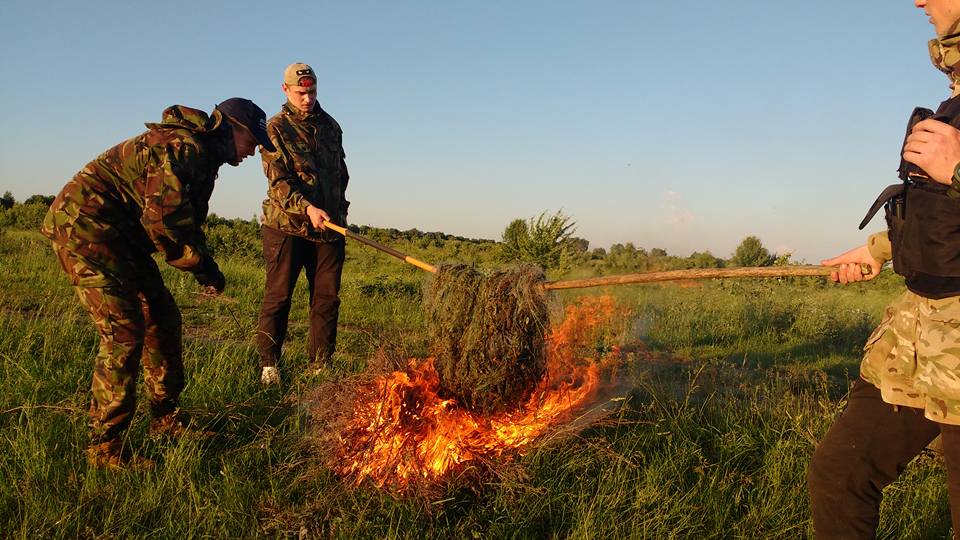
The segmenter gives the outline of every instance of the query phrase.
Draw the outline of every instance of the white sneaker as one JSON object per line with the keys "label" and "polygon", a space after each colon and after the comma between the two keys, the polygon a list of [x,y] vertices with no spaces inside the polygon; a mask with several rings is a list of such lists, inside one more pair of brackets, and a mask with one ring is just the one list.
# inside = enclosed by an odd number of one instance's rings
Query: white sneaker
{"label": "white sneaker", "polygon": [[274,366],[266,366],[262,368],[261,379],[261,383],[264,385],[271,385],[280,383],[280,377],[278,368]]}

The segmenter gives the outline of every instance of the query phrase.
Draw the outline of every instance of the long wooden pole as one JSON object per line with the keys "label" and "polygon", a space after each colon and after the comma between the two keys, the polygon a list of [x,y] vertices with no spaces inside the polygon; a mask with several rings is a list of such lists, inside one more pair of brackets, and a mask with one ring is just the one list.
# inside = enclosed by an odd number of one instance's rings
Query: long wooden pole
{"label": "long wooden pole", "polygon": [[[691,269],[630,274],[573,280],[563,280],[543,283],[543,287],[548,290],[568,289],[655,282],[685,280],[732,278],[769,278],[815,276],[827,276],[837,268],[812,265],[795,265],[788,266],[752,267],[709,269]],[[324,221],[325,227],[335,231],[347,238],[352,239],[391,255],[431,273],[437,273],[437,268],[431,264],[421,261],[385,245],[362,236],[329,221]],[[864,273],[869,274],[869,268],[864,268]]]}
{"label": "long wooden pole", "polygon": [[335,224],[329,221],[324,221],[324,226],[339,233],[345,237],[356,240],[364,244],[391,255],[431,273],[437,273],[437,267],[409,256],[390,247],[377,242],[355,233],[346,228]]}
{"label": "long wooden pole", "polygon": [[550,290],[567,289],[654,282],[684,280],[728,278],[767,278],[809,276],[826,276],[837,268],[811,265],[797,265],[791,266],[751,267],[711,269],[693,269],[640,273],[573,280],[554,281],[544,283],[544,288]]}

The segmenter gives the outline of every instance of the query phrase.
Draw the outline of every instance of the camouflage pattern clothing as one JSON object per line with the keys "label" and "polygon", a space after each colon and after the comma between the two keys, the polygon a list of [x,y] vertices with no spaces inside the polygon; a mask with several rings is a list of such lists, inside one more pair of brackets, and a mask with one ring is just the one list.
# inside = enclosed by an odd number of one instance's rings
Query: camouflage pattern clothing
{"label": "camouflage pattern clothing", "polygon": [[211,118],[202,111],[180,106],[165,109],[161,123],[147,123],[148,131],[114,146],[92,161],[69,182],[55,199],[45,217],[41,231],[54,242],[75,253],[82,266],[66,270],[74,285],[93,287],[109,286],[119,281],[121,268],[113,266],[117,246],[133,250],[140,254],[149,254],[159,250],[168,264],[182,270],[205,276],[219,271],[206,246],[206,239],[200,227],[208,213],[208,203],[219,167],[227,160],[232,142],[214,133],[224,120],[216,110]]}
{"label": "camouflage pattern clothing", "polygon": [[316,103],[309,114],[298,112],[289,102],[284,104],[280,112],[267,121],[267,131],[278,151],[274,152],[261,151],[264,172],[268,180],[268,198],[263,201],[263,225],[297,236],[320,242],[341,242],[343,237],[332,231],[318,231],[312,227],[306,213],[308,204],[325,210],[335,224],[346,226],[349,203],[344,197],[349,179],[342,142],[342,130],[339,124]]}
{"label": "camouflage pattern clothing", "polygon": [[880,390],[882,398],[886,403],[922,409],[926,418],[940,423],[960,425],[960,296],[937,299],[925,298],[907,290],[885,309],[883,321],[874,331],[864,347],[865,355],[860,367],[861,376]]}
{"label": "camouflage pattern clothing", "polygon": [[950,79],[954,97],[960,93],[960,73],[955,71],[955,67],[960,66],[960,19],[957,20],[940,36],[928,42],[928,51],[933,65]]}
{"label": "camouflage pattern clothing", "polygon": [[[184,386],[184,370],[182,360],[181,316],[172,296],[164,285],[157,264],[148,256],[139,260],[129,259],[129,277],[117,285],[105,287],[75,287],[79,300],[94,320],[100,340],[91,386],[92,397],[89,409],[89,423],[92,445],[119,439],[130,423],[136,408],[136,385],[142,362],[145,388],[152,418],[158,418],[175,412],[179,403],[179,396]],[[82,263],[67,248],[54,244],[54,249],[65,268],[82,267]]]}
{"label": "camouflage pattern clothing", "polygon": [[109,149],[84,167],[58,194],[45,217],[41,232],[52,240],[55,253],[98,330],[100,341],[93,378],[90,423],[93,445],[117,439],[130,422],[135,406],[135,384],[141,361],[152,415],[158,417],[175,411],[184,382],[180,314],[150,253],[159,251],[171,266],[194,273],[201,284],[222,283],[222,274],[210,255],[200,226],[206,218],[209,200],[220,165],[235,158],[232,135],[218,110],[211,117],[202,111],[175,105],[165,110],[161,123],[146,124],[149,130]]}
{"label": "camouflage pattern clothing", "polygon": [[[960,538],[960,359],[960,296],[929,298],[907,290],[886,308],[883,320],[867,340],[859,378],[848,393],[846,407],[817,445],[808,468],[807,483],[814,538],[875,538],[880,521],[880,510],[885,488],[897,479],[908,465],[937,436],[941,437],[954,537]],[[948,73],[956,93],[954,68],[960,67],[960,42],[943,34],[931,52],[934,65]],[[882,263],[892,258],[892,246],[887,231],[869,236],[866,247],[872,258]],[[947,243],[960,247],[960,236],[953,236]],[[923,236],[910,237],[910,242],[923,241]],[[897,511],[911,512],[909,503]]]}

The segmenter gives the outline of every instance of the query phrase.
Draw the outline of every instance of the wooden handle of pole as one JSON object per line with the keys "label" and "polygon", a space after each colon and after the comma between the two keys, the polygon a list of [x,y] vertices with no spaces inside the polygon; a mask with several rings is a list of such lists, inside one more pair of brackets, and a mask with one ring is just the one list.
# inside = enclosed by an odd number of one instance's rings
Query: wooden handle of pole
{"label": "wooden handle of pole", "polygon": [[335,231],[347,238],[352,239],[398,258],[406,262],[431,273],[437,273],[437,267],[409,256],[392,248],[369,239],[353,232],[346,228],[335,224],[329,221],[324,221],[324,227]]}
{"label": "wooden handle of pole", "polygon": [[[735,278],[769,278],[815,276],[826,276],[837,269],[833,267],[810,265],[752,267],[707,269],[692,269],[641,273],[572,280],[547,282],[542,286],[548,290],[568,289],[615,285],[683,280]],[[392,248],[362,236],[329,221],[324,221],[324,226],[337,232],[347,238],[353,239],[404,261],[431,273],[437,273],[437,267],[409,256]],[[870,266],[863,265],[862,271],[865,276],[871,273]]]}
{"label": "wooden handle of pole", "polygon": [[[681,280],[710,279],[723,278],[766,278],[812,276],[826,276],[837,269],[833,267],[810,265],[791,266],[750,267],[709,269],[694,269],[641,273],[562,281],[546,282],[543,287],[548,290],[580,288],[615,285]],[[862,270],[865,275],[870,273],[870,266],[865,266]]]}

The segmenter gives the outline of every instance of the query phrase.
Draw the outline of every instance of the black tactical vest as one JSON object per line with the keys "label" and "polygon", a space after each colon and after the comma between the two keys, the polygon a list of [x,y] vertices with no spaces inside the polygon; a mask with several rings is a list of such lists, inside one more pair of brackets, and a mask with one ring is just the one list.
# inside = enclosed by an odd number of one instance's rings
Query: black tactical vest
{"label": "black tactical vest", "polygon": [[[880,195],[860,225],[862,230],[880,207],[885,206],[889,238],[892,245],[894,271],[904,277],[907,288],[926,298],[941,298],[960,295],[960,199],[948,196],[951,187],[934,181],[920,168],[901,159],[899,175],[903,182],[887,187]],[[960,97],[954,97],[941,103],[936,113],[927,109],[915,108],[907,127],[907,136],[918,121],[930,117],[960,128]]]}

